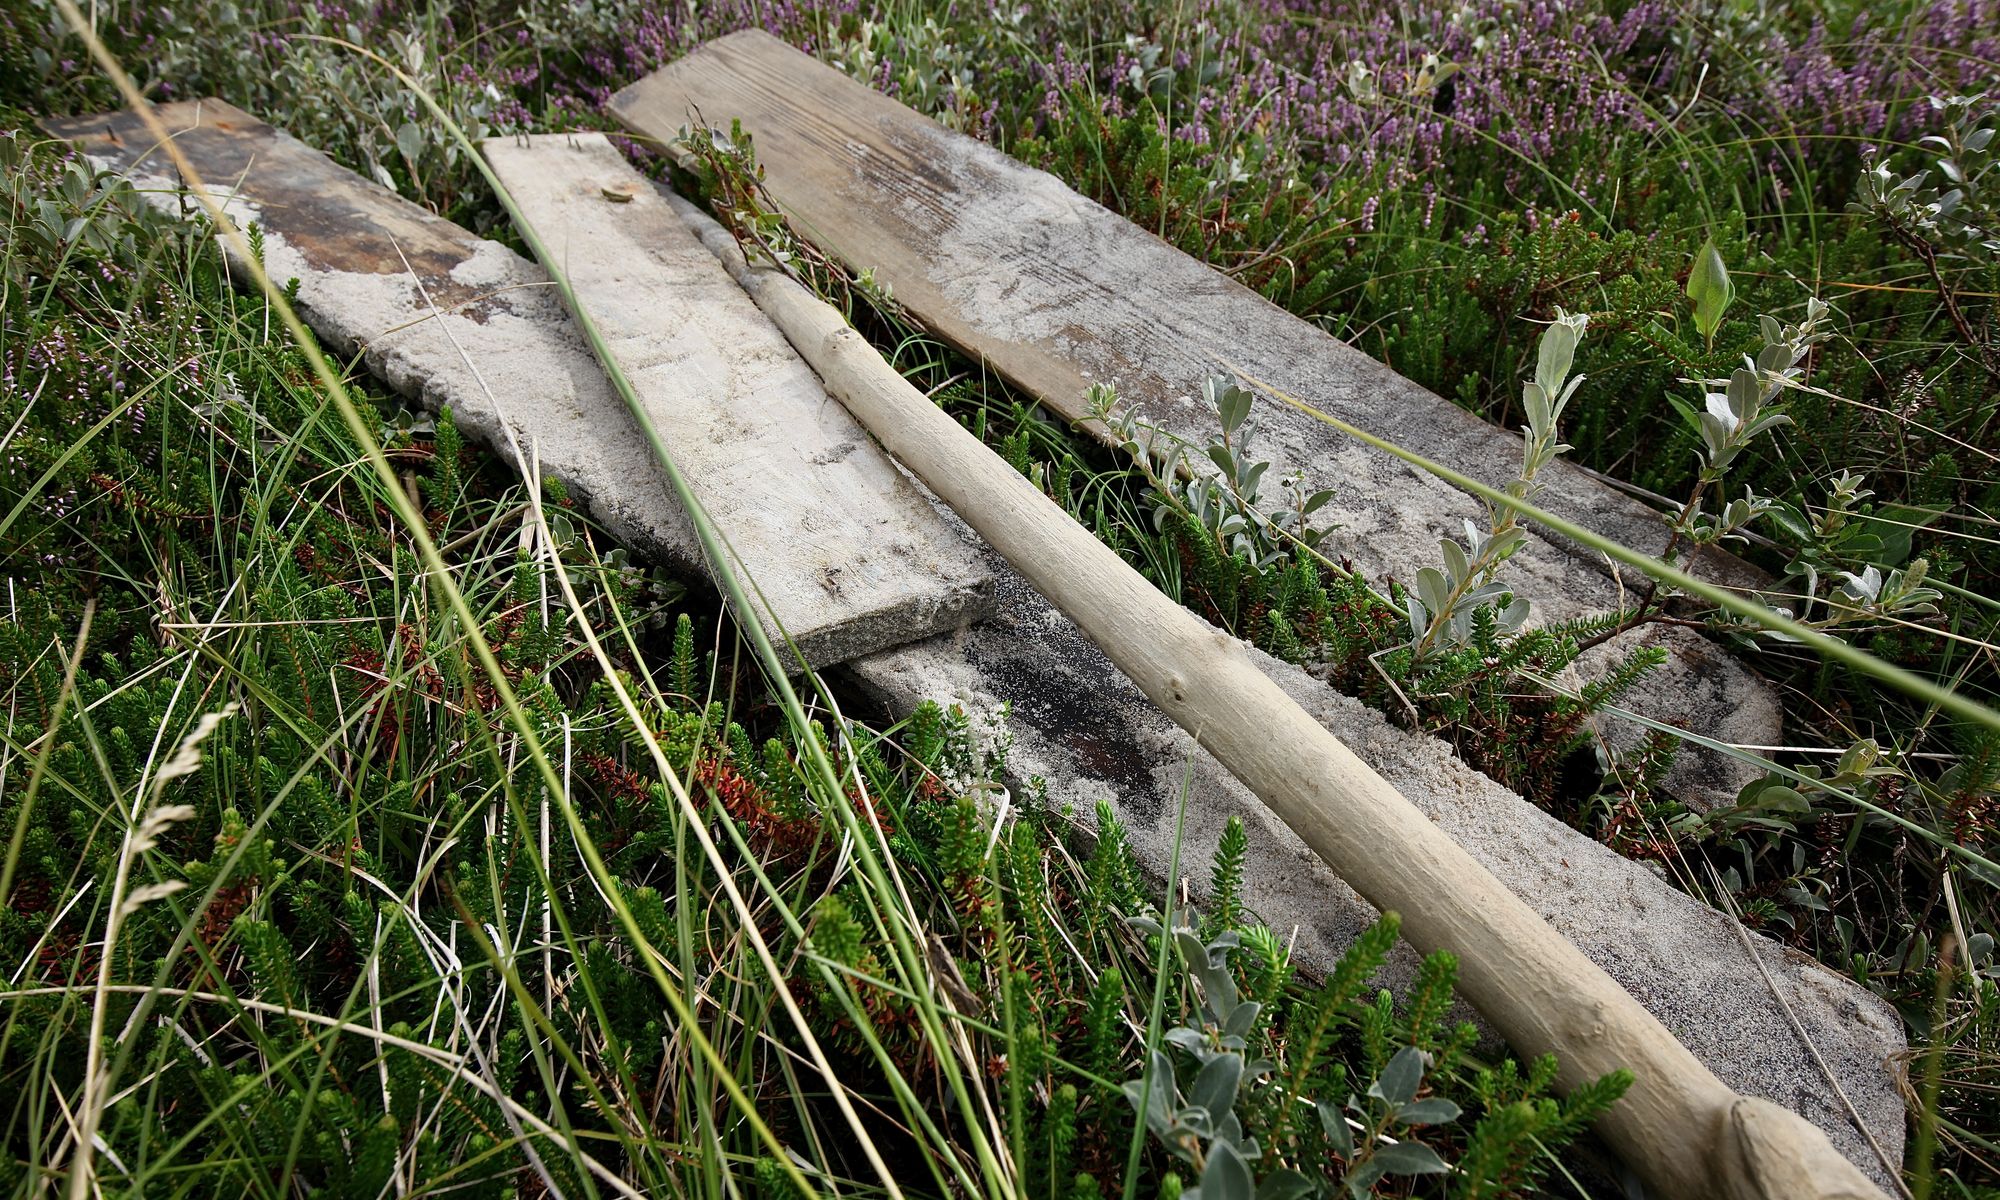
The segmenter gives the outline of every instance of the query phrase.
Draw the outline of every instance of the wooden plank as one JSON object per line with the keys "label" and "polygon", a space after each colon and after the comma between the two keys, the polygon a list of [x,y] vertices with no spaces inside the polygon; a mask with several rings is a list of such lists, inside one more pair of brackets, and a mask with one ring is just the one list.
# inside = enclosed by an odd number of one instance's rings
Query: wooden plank
{"label": "wooden plank", "polygon": [[[636,551],[692,572],[703,567],[699,546],[633,422],[535,263],[409,203],[238,109],[210,100],[161,106],[160,114],[206,183],[227,192],[230,213],[263,228],[267,266],[276,280],[298,279],[301,313],[327,345],[344,354],[359,353],[370,370],[394,388],[433,407],[449,404],[465,432],[507,455],[507,427],[617,537]],[[771,604],[770,611],[817,666],[958,626],[990,609],[990,577],[966,542],[930,512],[913,488],[885,492],[878,475],[887,467],[865,439],[837,437],[839,407],[826,401],[788,348],[765,337],[756,353],[772,356],[740,381],[761,391],[730,396],[738,365],[719,341],[675,367],[662,357],[655,392],[664,406],[677,396],[707,416],[673,425],[677,453]],[[79,141],[92,162],[130,175],[166,209],[180,209],[178,182],[136,117],[122,114],[45,121],[50,133]],[[799,461],[759,461],[744,454],[742,429],[783,420],[820,436]],[[735,287],[711,268],[705,300],[723,300]],[[863,499],[842,501],[849,480],[862,480]],[[774,387],[790,408],[772,408]],[[862,510],[880,504],[872,523]]]}
{"label": "wooden plank", "polygon": [[[1109,382],[1146,420],[1203,445],[1216,422],[1197,402],[1199,384],[1224,361],[1370,430],[1495,484],[1505,483],[1521,455],[1519,434],[1492,427],[1067,188],[1058,180],[921,116],[759,31],[723,37],[616,94],[611,109],[628,127],[669,139],[698,112],[712,125],[740,118],[754,138],[770,192],[806,234],[856,269],[870,268],[924,324],[1072,420],[1088,415],[1084,392],[1095,381]],[[1272,479],[1296,469],[1309,486],[1337,489],[1324,515],[1337,524],[1325,545],[1377,579],[1436,562],[1440,537],[1460,537],[1464,519],[1484,520],[1481,502],[1288,407],[1260,400],[1258,456],[1273,459]],[[1736,743],[1771,744],[1783,734],[1776,692],[1692,631],[1652,629],[1598,650],[1582,668],[1601,668],[1634,641],[1656,641],[1672,650],[1669,666],[1641,683],[1629,701],[1648,714]],[[1534,536],[1507,566],[1507,578],[1547,621],[1605,611],[1622,598],[1602,560]],[[1566,463],[1544,472],[1544,504],[1635,547],[1660,546],[1665,532],[1656,514]],[[1747,777],[1745,767],[1726,756],[1686,751],[1671,783],[1695,803],[1726,802]],[[1756,577],[1746,565],[1724,556],[1702,561],[1739,583]],[[1640,730],[1608,721],[1602,729],[1612,743],[1637,741]]]}
{"label": "wooden plank", "polygon": [[[1074,421],[1088,416],[1085,393],[1094,381],[1115,384],[1122,402],[1162,427],[1205,444],[1215,418],[1198,404],[1198,385],[1226,362],[1373,432],[1499,487],[1509,480],[1521,454],[1518,432],[1492,426],[1063,185],[977,139],[952,131],[760,31],[723,37],[615,94],[610,109],[627,126],[655,138],[670,138],[698,112],[713,126],[739,118],[753,136],[772,196],[817,244],[891,285],[898,300],[937,332]],[[1357,522],[1411,501],[1430,504],[1400,466],[1291,409],[1260,402],[1258,415],[1277,468],[1305,467],[1314,482],[1339,487]],[[1563,462],[1543,474],[1546,507],[1638,549],[1654,548],[1664,541],[1663,518],[1645,505]],[[1419,530],[1426,562],[1435,552],[1436,530]],[[1476,514],[1477,506],[1461,496],[1447,507]],[[1401,559],[1380,563],[1379,570],[1408,569]],[[1383,556],[1362,551],[1365,568]]]}
{"label": "wooden plank", "polygon": [[487,159],[566,275],[704,505],[771,608],[789,629],[805,628],[822,641],[840,633],[840,659],[852,656],[855,643],[896,644],[990,611],[988,572],[969,542],[942,521],[921,494],[822,386],[813,372],[639,173],[599,133],[491,139],[482,147]]}

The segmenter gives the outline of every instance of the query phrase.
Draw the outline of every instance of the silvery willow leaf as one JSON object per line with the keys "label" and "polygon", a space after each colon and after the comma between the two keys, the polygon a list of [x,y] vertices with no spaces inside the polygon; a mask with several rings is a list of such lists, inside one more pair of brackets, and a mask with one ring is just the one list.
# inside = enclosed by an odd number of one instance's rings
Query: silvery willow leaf
{"label": "silvery willow leaf", "polygon": [[1234,1054],[1222,1054],[1212,1058],[1205,1063],[1189,1086],[1187,1098],[1190,1103],[1202,1107],[1212,1116],[1232,1111],[1243,1070],[1243,1058]]}
{"label": "silvery willow leaf", "polygon": [[1343,1158],[1353,1158],[1355,1148],[1351,1129],[1343,1112],[1335,1106],[1325,1101],[1318,1101],[1315,1105],[1323,1132],[1330,1146]]}
{"label": "silvery willow leaf", "polygon": [[1200,1190],[1203,1200],[1255,1200],[1256,1192],[1249,1165],[1233,1144],[1218,1140],[1211,1148],[1201,1179]]}
{"label": "silvery willow leaf", "polygon": [[1430,1147],[1410,1142],[1381,1146],[1370,1161],[1380,1165],[1384,1173],[1398,1175],[1434,1174],[1447,1172],[1450,1168]]}
{"label": "silvery willow leaf", "polygon": [[1396,1113],[1397,1120],[1408,1125],[1433,1125],[1454,1122],[1462,1113],[1460,1106],[1450,1100],[1440,1097],[1431,1097],[1404,1105]]}
{"label": "silvery willow leaf", "polygon": [[1399,1050],[1368,1089],[1368,1095],[1398,1106],[1405,1104],[1413,1099],[1421,1082],[1427,1056],[1422,1050],[1412,1046],[1406,1046]]}
{"label": "silvery willow leaf", "polygon": [[1719,250],[1710,237],[1698,252],[1686,286],[1686,294],[1693,303],[1693,318],[1697,331],[1711,343],[1734,296],[1734,288]]}

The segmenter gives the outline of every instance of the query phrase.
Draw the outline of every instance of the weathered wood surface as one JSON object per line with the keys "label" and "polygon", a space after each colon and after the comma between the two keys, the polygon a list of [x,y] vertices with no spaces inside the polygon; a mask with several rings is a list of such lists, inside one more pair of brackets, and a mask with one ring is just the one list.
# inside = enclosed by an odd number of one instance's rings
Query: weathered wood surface
{"label": "weathered wood surface", "polygon": [[[1170,869],[1183,782],[1190,789],[1180,855],[1184,874],[1200,886],[1229,816],[1241,818],[1249,838],[1244,904],[1293,945],[1296,963],[1322,974],[1377,914],[1260,801],[1156,707],[1058,612],[1016,575],[1000,580],[1000,612],[970,629],[853,660],[842,667],[899,720],[926,700],[984,715],[1008,704],[1012,783],[1041,778],[1051,802],[1086,812],[1098,799],[1109,799],[1142,867],[1157,883]],[[1619,856],[1466,765],[1440,740],[1411,733],[1287,663],[1255,655],[1272,678],[1647,1009],[1731,1088],[1785,1105],[1814,1122],[1847,1158],[1885,1187],[1891,1184],[1750,960],[1730,918],[1690,898],[1648,868]],[[1754,933],[1749,939],[1829,1068],[1887,1153],[1901,1160],[1906,1111],[1890,1065],[1907,1049],[1899,1017],[1885,1001],[1807,956]],[[1388,969],[1385,982],[1400,988],[1413,977],[1417,957],[1404,945]]]}
{"label": "weathered wood surface", "polygon": [[[669,139],[698,113],[712,125],[739,118],[754,138],[770,192],[803,232],[856,269],[870,268],[925,325],[1073,421],[1086,417],[1088,385],[1106,381],[1149,422],[1200,445],[1212,435],[1216,417],[1199,405],[1199,384],[1225,362],[1371,431],[1495,485],[1505,484],[1521,459],[1520,435],[1487,424],[1075,192],[983,143],[947,129],[758,31],[717,40],[616,94],[611,109],[629,128]],[[1437,562],[1440,537],[1461,537],[1464,519],[1484,519],[1480,501],[1286,406],[1259,399],[1259,456],[1273,459],[1272,479],[1298,468],[1309,486],[1338,490],[1324,515],[1337,524],[1326,545],[1377,579]],[[1640,684],[1627,703],[1648,714],[1729,742],[1772,745],[1783,734],[1776,692],[1691,631],[1654,628],[1624,640],[1658,642],[1672,650],[1671,664]],[[1539,620],[1608,611],[1621,597],[1604,561],[1536,536],[1506,567],[1506,579],[1534,602]],[[1544,471],[1542,504],[1641,550],[1661,547],[1665,528],[1657,514],[1565,462]],[[1689,750],[1672,783],[1696,803],[1726,800],[1745,779],[1744,768],[1726,757]],[[1727,555],[1703,559],[1704,569],[1743,582],[1756,573]],[[1600,732],[1612,741],[1635,742],[1642,731],[1607,720]],[[1603,667],[1621,646],[1602,647],[1582,667]]]}
{"label": "weathered wood surface", "polygon": [[788,629],[802,624],[816,640],[837,640],[842,647],[893,645],[968,619],[976,591],[983,611],[990,576],[970,544],[942,523],[923,496],[826,392],[813,372],[638,172],[599,133],[490,139],[481,150],[541,238],[647,407],[685,475],[755,585],[753,601],[768,604]]}
{"label": "weathered wood surface", "polygon": [[[228,105],[210,100],[160,106],[159,113],[209,187],[228,190],[230,215],[264,230],[266,264],[275,280],[298,279],[300,310],[317,335],[342,354],[360,353],[369,369],[397,390],[434,407],[449,405],[465,432],[507,454],[506,426],[621,542],[688,571],[704,567],[700,547],[638,431],[538,266],[363,179],[280,131]],[[629,312],[627,347],[647,358],[647,398],[689,477],[769,602],[766,625],[782,624],[811,663],[819,666],[954,627],[991,609],[990,575],[964,540],[938,519],[819,388],[813,376],[699,246],[682,233],[678,268],[667,242],[641,253],[628,236],[621,266],[648,289],[647,312]],[[182,204],[170,164],[130,113],[44,122],[50,133],[78,140],[91,161],[129,175],[170,210]],[[680,232],[648,193],[619,211],[656,222],[637,241]],[[755,405],[721,405],[737,388],[754,389]],[[701,318],[707,306],[731,304],[727,323]],[[581,239],[570,248],[574,257],[592,249]]]}
{"label": "weathered wood surface", "polygon": [[[1330,695],[1322,686],[1222,635],[1165,597],[897,374],[837,313],[780,271],[746,266],[728,234],[683,207],[707,243],[867,429],[1002,553],[1049,605],[1017,595],[1011,604],[1027,616],[1028,650],[989,624],[964,641],[969,653],[944,646],[902,648],[857,665],[882,693],[908,698],[967,691],[968,665],[998,643],[1002,662],[1040,668],[1027,690],[1044,703],[1063,694],[1067,663],[1093,659],[1079,648],[1084,634],[1152,704],[1263,802],[1266,830],[1273,815],[1360,894],[1403,913],[1405,934],[1420,949],[1448,948],[1461,958],[1461,992],[1525,1053],[1556,1052],[1566,1087],[1621,1065],[1639,1076],[1633,1090],[1598,1126],[1649,1182],[1670,1196],[1880,1196],[1814,1125],[1727,1086],[1605,969],[1586,956],[1445,825],[1451,805],[1418,806],[1331,732],[1334,721],[1306,706]],[[1572,886],[1595,865],[1611,874],[1588,891],[1616,897],[1621,872],[1644,873],[1517,800],[1499,825],[1491,803],[1473,807],[1474,842],[1547,900],[1554,856]],[[1133,750],[1138,768],[1173,777],[1180,765],[1143,736],[1144,706],[1127,703],[1115,715],[1132,723],[1108,744]],[[1677,912],[1658,913],[1677,934],[1700,925],[1697,903],[1681,895]],[[1431,761],[1460,783],[1473,775],[1433,743]],[[1570,894],[1556,911],[1605,910],[1605,904]],[[1389,729],[1377,716],[1354,722],[1350,723],[1377,737]],[[1435,795],[1440,779],[1434,774],[1415,781]],[[1044,652],[1059,640],[1068,643],[1053,664]],[[1565,840],[1588,865],[1571,869]],[[1878,1029],[1896,1030],[1875,1005]],[[1710,913],[1709,928],[1730,924]],[[1276,683],[1288,674],[1297,692]]]}

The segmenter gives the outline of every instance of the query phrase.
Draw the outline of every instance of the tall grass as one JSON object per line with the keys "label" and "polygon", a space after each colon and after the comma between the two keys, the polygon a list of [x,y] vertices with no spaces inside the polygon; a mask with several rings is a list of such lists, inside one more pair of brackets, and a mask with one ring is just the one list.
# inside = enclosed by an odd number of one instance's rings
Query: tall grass
{"label": "tall grass", "polygon": [[[130,253],[70,237],[37,206],[79,186],[98,217],[136,209],[125,196],[47,177],[13,191],[8,246],[8,491],[0,518],[18,627],[0,822],[20,960],[62,962],[106,993],[11,1011],[5,1037],[63,1076],[78,1012],[123,1030],[122,988],[92,955],[109,922],[149,979],[233,1001],[149,1000],[143,1014],[251,1036],[255,1080],[304,1080],[304,1095],[349,1095],[369,1059],[337,1061],[342,1039],[399,1048],[398,1018],[459,1054],[443,1077],[499,1095],[508,1032],[539,1107],[482,1110],[498,1163],[520,1148],[541,1188],[618,1190],[600,1175],[728,1191],[732,1162],[799,1187],[729,1094],[729,1082],[827,1174],[812,1189],[953,1188],[990,1194],[1023,1176],[1021,1082],[987,1086],[937,998],[923,923],[937,892],[898,872],[904,822],[866,818],[931,789],[937,763],[855,726],[817,685],[788,700],[706,594],[636,574],[556,498],[448,445],[456,434],[375,398],[387,473],[271,327],[271,308],[228,303],[202,266],[213,252],[133,218]],[[92,17],[162,96],[218,91],[446,214],[512,240],[501,205],[421,91],[474,134],[594,124],[597,98],[712,34],[760,23],[917,107],[1019,153],[1420,381],[1507,425],[1537,326],[1556,306],[1592,312],[1591,385],[1570,414],[1577,459],[1674,503],[1693,476],[1692,438],[1665,398],[1755,343],[1755,318],[1818,294],[1836,304],[1840,337],[1816,354],[1794,434],[1760,445],[1739,480],[1814,515],[1841,469],[1870,474],[1873,528],[1929,559],[1948,600],[1940,617],[1850,633],[1853,646],[1977,704],[1995,695],[1995,391],[1943,314],[1934,277],[1846,202],[1867,153],[1920,165],[1928,94],[1975,89],[1997,53],[1973,6],[1583,8],[1562,28],[1510,26],[1506,4],[1378,14],[1345,6],[1048,5],[1016,17],[917,2],[876,7],[463,4],[158,9],[106,3]],[[1752,810],[1694,821],[1668,804],[1635,811],[1691,891],[1710,890],[1707,861],[1748,920],[1877,988],[1902,1008],[1936,1092],[1916,1139],[1946,1185],[1995,1175],[1994,785],[2000,750],[1968,720],[1769,640],[1754,661],[1785,684],[1795,724],[1769,765],[1813,800],[1803,814]],[[858,323],[1175,595],[1202,601],[1183,549],[1154,529],[1145,484],[919,333],[861,312]],[[119,103],[50,7],[0,15],[0,81],[8,103],[54,112]],[[703,850],[704,769],[736,722],[750,741],[756,791],[831,821],[811,838],[862,856],[771,860],[754,813]],[[898,1067],[898,1024],[852,1047],[874,1081],[850,1102],[867,1140],[828,1098],[852,1090],[764,1019],[785,1009],[750,930],[784,969],[803,961],[803,1023],[876,1021],[901,996],[928,1051]],[[301,957],[342,945],[341,1001],[312,1010],[339,1038],[276,1021],[246,974],[257,960],[212,915],[241,902],[246,926],[276,924]],[[31,1087],[14,1125],[41,1151],[73,1140],[79,1095],[162,1106],[165,1052],[119,1043],[82,1074],[152,1091]],[[219,1114],[173,1144],[173,1161],[318,1163],[314,1117],[293,1103],[276,1152]],[[1707,237],[1726,255],[1740,297],[1711,348],[1687,327],[1684,270]],[[817,906],[864,876],[849,902],[883,953],[868,969],[810,958]],[[243,706],[203,743],[203,771],[149,790],[187,731],[232,696]],[[204,854],[210,873],[119,918],[97,879],[163,885]],[[134,827],[197,785],[215,794],[154,850],[132,852]],[[1942,282],[1992,331],[1993,268],[1947,261]],[[661,824],[563,806],[550,778],[615,807],[658,785]],[[678,1032],[635,1065],[630,1047],[661,1008],[684,1007],[715,1053]],[[1083,906],[1075,960],[1090,972],[1132,949]],[[1616,841],[1616,770],[1564,814]],[[62,329],[89,335],[46,352],[76,367],[36,393],[24,356]],[[603,1120],[671,1061],[673,1085],[640,1125]],[[1880,746],[1879,773],[1832,780],[1826,767],[1863,738]],[[844,803],[870,744],[889,765],[858,818]],[[710,654],[675,657],[668,602],[692,614]],[[1427,51],[1463,67],[1450,109],[1421,73]],[[279,1107],[278,1088],[217,1081],[216,1103]],[[340,881],[365,852],[373,914],[349,913]],[[621,843],[675,847],[675,868],[632,870]],[[652,886],[672,919],[634,939],[648,906],[614,883]],[[327,38],[379,46],[417,90]],[[712,1138],[736,1156],[697,1170],[675,1156]],[[1798,547],[1756,530],[1750,553],[1777,567]],[[468,606],[436,590],[421,526]],[[265,835],[288,865],[245,885]],[[1534,144],[1541,95],[1575,98]],[[1279,102],[1303,85],[1330,104],[1325,117]],[[357,964],[430,963],[375,985]],[[1144,994],[1154,959],[1141,949],[1123,976]],[[463,1009],[414,1004],[447,979]],[[499,721],[503,688],[520,683],[522,712]],[[1373,95],[1349,80],[1350,59],[1372,71]],[[793,765],[767,772],[766,734]]]}
{"label": "tall grass", "polygon": [[[1149,900],[1114,821],[1101,808],[1087,848],[1047,804],[995,805],[1011,781],[979,715],[926,709],[883,731],[849,719],[823,680],[794,691],[777,648],[679,584],[635,569],[533,472],[531,447],[488,456],[465,447],[449,413],[411,414],[325,358],[268,279],[249,296],[231,291],[220,245],[233,242],[235,278],[257,277],[259,233],[169,220],[129,187],[11,129],[0,338],[5,391],[6,734],[0,755],[0,826],[7,829],[0,1074],[12,1085],[0,1175],[10,1193],[738,1195],[1088,1196],[1175,1187],[1204,1147],[1151,1137],[1119,1089],[1168,1027],[1199,1020],[1201,991],[1181,959],[1182,904]],[[1243,1092],[1244,1126],[1288,1130],[1269,1151],[1337,1182],[1346,1165],[1290,1114],[1375,1078],[1400,1046],[1431,1052],[1431,1088],[1459,1096],[1466,1119],[1420,1136],[1511,1178],[1537,1178],[1623,1082],[1566,1106],[1544,1097],[1554,1067],[1491,1063],[1470,1053],[1471,1028],[1446,1024],[1450,956],[1429,963],[1407,1008],[1365,987],[1395,937],[1393,921],[1372,933],[1326,989],[1295,979],[1282,942],[1230,898],[1242,876],[1241,843],[1212,880],[1225,918],[1205,929],[1270,1010],[1251,1033],[1288,1081]],[[1125,921],[1147,911],[1174,913],[1164,937]],[[732,581],[718,552],[728,600],[740,612],[755,581]]]}

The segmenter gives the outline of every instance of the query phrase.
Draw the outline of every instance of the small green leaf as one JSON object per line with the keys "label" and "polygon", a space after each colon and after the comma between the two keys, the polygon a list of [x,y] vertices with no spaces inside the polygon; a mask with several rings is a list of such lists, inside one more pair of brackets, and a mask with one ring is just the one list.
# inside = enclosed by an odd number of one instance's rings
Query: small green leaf
{"label": "small green leaf", "polygon": [[1699,433],[1702,427],[1701,420],[1701,411],[1681,397],[1669,393],[1666,398],[1692,429]]}
{"label": "small green leaf", "polygon": [[1217,1055],[1204,1064],[1189,1087],[1187,1095],[1188,1102],[1206,1109],[1213,1119],[1219,1119],[1233,1108],[1243,1071],[1244,1060],[1240,1055],[1226,1053]]}
{"label": "small green leaf", "polygon": [[1261,1002],[1246,1001],[1239,1004],[1226,1020],[1224,1027],[1224,1035],[1247,1039],[1263,1006]]}
{"label": "small green leaf", "polygon": [[1356,1200],[1365,1200],[1372,1195],[1373,1186],[1385,1173],[1383,1165],[1372,1156],[1358,1165],[1344,1180],[1349,1196]]}
{"label": "small green leaf", "polygon": [[1729,410],[1738,421],[1753,420],[1763,399],[1762,382],[1756,374],[1747,368],[1739,367],[1732,372],[1725,394]]}
{"label": "small green leaf", "polygon": [[1423,1051],[1413,1046],[1404,1046],[1383,1069],[1380,1076],[1368,1089],[1370,1095],[1397,1106],[1405,1105],[1413,1099],[1421,1083],[1426,1057]]}
{"label": "small green leaf", "polygon": [[1910,556],[1914,533],[1940,519],[1947,512],[1946,508],[1923,508],[1901,505],[1886,505],[1876,513],[1860,518],[1877,535],[1880,545],[1872,557],[1853,551],[1856,556],[1882,566],[1898,566]]}
{"label": "small green leaf", "polygon": [[1253,395],[1238,386],[1227,376],[1217,375],[1209,377],[1203,386],[1208,401],[1215,407],[1225,435],[1233,435],[1250,413]]}
{"label": "small green leaf", "polygon": [[1385,1173],[1404,1176],[1443,1173],[1450,1169],[1432,1148],[1418,1143],[1404,1142],[1393,1145],[1384,1145],[1377,1150],[1372,1161],[1380,1165]]}
{"label": "small green leaf", "polygon": [[1410,1103],[1401,1107],[1396,1114],[1397,1120],[1408,1125],[1431,1125],[1448,1123],[1457,1120],[1462,1111],[1459,1105],[1449,1099],[1432,1097]]}
{"label": "small green leaf", "polygon": [[405,122],[396,131],[394,139],[397,149],[414,171],[423,150],[423,130],[414,122]]}
{"label": "small green leaf", "polygon": [[1441,551],[1447,567],[1448,578],[1456,586],[1471,575],[1471,563],[1463,548],[1450,539],[1442,539],[1440,543]]}
{"label": "small green leaf", "polygon": [[1200,1190],[1204,1200],[1254,1200],[1256,1192],[1249,1165],[1237,1148],[1226,1141],[1218,1140],[1211,1146],[1209,1156],[1201,1179]]}
{"label": "small green leaf", "polygon": [[1758,808],[1771,811],[1803,814],[1811,811],[1811,805],[1801,793],[1792,787],[1775,784],[1758,791],[1755,801]]}
{"label": "small green leaf", "polygon": [[1533,382],[1540,387],[1546,400],[1553,404],[1562,391],[1564,382],[1572,366],[1576,348],[1588,325],[1588,314],[1568,314],[1558,307],[1556,318],[1544,330],[1538,342],[1537,366]]}
{"label": "small green leaf", "polygon": [[1281,1167],[1266,1177],[1258,1187],[1256,1200],[1300,1200],[1315,1191],[1313,1180],[1295,1169]]}
{"label": "small green leaf", "polygon": [[1320,1120],[1321,1126],[1330,1147],[1343,1158],[1352,1158],[1355,1150],[1352,1132],[1339,1108],[1325,1101],[1318,1101],[1315,1106]]}
{"label": "small green leaf", "polygon": [[1720,327],[1724,314],[1734,298],[1734,289],[1725,263],[1712,238],[1706,240],[1697,255],[1686,286],[1686,294],[1693,303],[1695,326],[1712,348],[1715,333]]}
{"label": "small green leaf", "polygon": [[1426,605],[1433,613],[1441,616],[1447,614],[1450,586],[1443,574],[1433,567],[1423,567],[1417,572],[1416,583],[1418,592]]}

